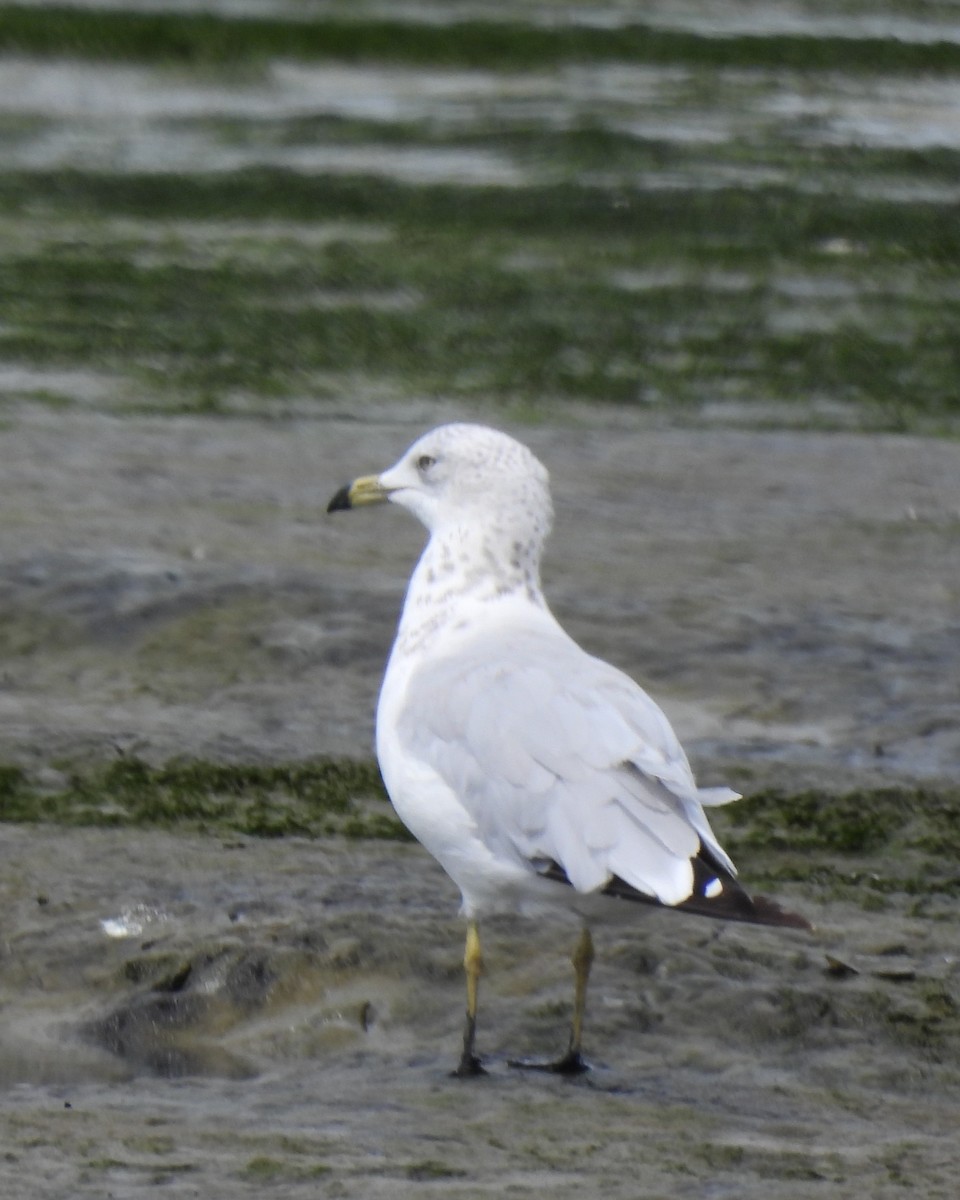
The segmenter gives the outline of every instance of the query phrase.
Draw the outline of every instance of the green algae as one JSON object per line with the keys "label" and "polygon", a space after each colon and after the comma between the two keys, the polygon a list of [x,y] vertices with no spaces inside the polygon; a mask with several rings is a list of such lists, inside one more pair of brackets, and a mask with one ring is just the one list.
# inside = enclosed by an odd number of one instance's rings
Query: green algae
{"label": "green algae", "polygon": [[[7,315],[0,350],[10,360],[42,367],[98,369],[129,379],[142,408],[213,415],[229,412],[233,394],[266,411],[277,398],[337,393],[337,384],[361,373],[397,396],[448,396],[540,407],[554,399],[614,402],[683,412],[719,399],[771,401],[795,407],[823,397],[859,413],[864,426],[897,430],[956,417],[960,300],[952,286],[960,245],[953,204],[833,195],[800,195],[783,188],[678,189],[665,196],[569,182],[514,188],[403,184],[359,177],[307,179],[292,172],[245,171],[218,178],[80,174],[0,175],[0,206],[13,215],[42,191],[49,233],[42,245],[5,247],[0,293]],[[186,254],[176,223],[214,219],[229,221],[333,221],[386,231],[375,243],[348,235],[302,248],[296,262],[278,247],[276,233],[249,231],[214,256]],[[823,246],[837,240],[859,247],[855,263],[825,258]],[[168,236],[127,225],[118,239],[115,220],[165,221]],[[638,266],[664,276],[634,287]],[[97,209],[100,221],[78,232],[77,219]],[[810,293],[800,302],[789,293],[794,279]]]}
{"label": "green algae", "polygon": [[284,1160],[266,1155],[258,1155],[248,1160],[243,1169],[243,1174],[247,1179],[272,1184],[283,1180],[320,1178],[330,1173],[332,1168],[324,1163],[314,1163],[306,1164]]}
{"label": "green algae", "polygon": [[[107,764],[61,768],[56,785],[37,783],[22,767],[0,763],[0,821],[138,828],[169,828],[273,838],[291,836],[402,840],[411,838],[390,808],[374,761],[333,758],[277,764],[176,761],[157,766],[129,756]],[[853,899],[867,909],[881,907],[893,897],[907,897],[918,912],[930,900],[936,906],[960,894],[960,791],[905,786],[840,793],[762,791],[718,812],[712,818],[722,843],[744,867],[750,886],[791,890],[798,887],[822,900]]]}
{"label": "green algae", "polygon": [[463,1169],[435,1159],[424,1159],[410,1164],[404,1170],[405,1178],[415,1181],[432,1181],[436,1180],[464,1178],[468,1176],[468,1172]]}
{"label": "green algae", "polygon": [[36,786],[23,769],[8,765],[0,767],[0,821],[47,822],[70,825],[177,828],[263,837],[339,835],[356,838],[406,840],[409,836],[389,808],[375,763],[333,758],[293,764],[220,764],[200,761],[171,763],[157,768],[135,758],[123,758],[104,766],[64,771],[64,785],[53,789]]}
{"label": "green algae", "polygon": [[[588,24],[558,5],[552,21],[480,15],[467,3],[442,23],[360,4],[308,18],[0,4],[0,52],[68,62],[137,63],[161,85],[258,87],[279,59],[441,69],[550,75],[567,63],[662,66],[649,119],[619,92],[557,87],[535,103],[497,95],[450,110],[441,99],[417,118],[293,111],[160,116],[147,131],[204,145],[277,150],[319,147],[379,152],[490,153],[516,177],[510,187],[479,176],[440,183],[376,174],[299,171],[281,166],[210,172],[202,152],[193,167],[167,173],[64,169],[0,171],[0,207],[6,235],[0,255],[1,354],[6,361],[36,367],[107,369],[127,384],[108,408],[217,417],[239,410],[273,415],[287,399],[301,406],[341,397],[360,374],[379,396],[491,402],[535,420],[553,401],[612,402],[685,419],[708,405],[756,403],[763,424],[776,406],[790,422],[832,427],[821,406],[842,407],[841,427],[950,433],[957,418],[960,230],[954,196],[960,150],[950,145],[833,144],[829,117],[802,115],[819,88],[865,72],[881,96],[960,67],[960,43],[832,34],[811,18],[810,33],[699,33],[634,23]],[[14,149],[58,133],[60,119],[33,112],[0,119],[0,141]],[[303,229],[327,221],[377,225],[385,235],[375,248],[345,237],[322,248],[303,238]],[[287,241],[247,231],[223,248],[236,222],[298,223]],[[177,226],[200,221],[216,229],[217,252]],[[717,138],[698,135],[705,111],[721,119]],[[28,396],[32,403],[70,403],[58,391]],[[783,96],[799,101],[799,114],[778,117]],[[666,276],[658,285],[635,279],[651,270]],[[799,276],[807,289],[800,300],[788,287]],[[674,116],[690,134],[670,136]]]}
{"label": "green algae", "polygon": [[960,791],[949,789],[905,786],[854,790],[837,794],[804,790],[795,793],[774,789],[759,791],[716,815],[713,822],[724,846],[743,867],[751,885],[775,891],[801,886],[806,894],[826,904],[838,900],[857,903],[864,911],[884,911],[890,903],[909,896],[912,914],[933,919],[952,919],[952,905],[960,894]]}
{"label": "green algae", "polygon": [[143,12],[47,5],[40,8],[5,4],[0,9],[0,52],[45,56],[67,55],[100,60],[122,59],[148,62],[219,65],[254,62],[280,56],[299,59],[418,64],[505,69],[547,67],[567,63],[598,62],[683,63],[807,71],[884,72],[949,72],[960,66],[960,45],[944,39],[914,44],[894,37],[787,34],[730,34],[719,37],[637,23],[609,27],[576,23],[536,24],[522,21],[463,19],[443,24],[362,14],[360,19],[343,19],[328,15],[316,20],[292,20],[186,12]]}
{"label": "green algae", "polygon": [[[601,238],[600,250],[617,241],[659,247],[667,256],[696,244],[718,256],[736,257],[815,249],[822,262],[821,238],[849,238],[858,249],[858,262],[867,250],[903,264],[905,257],[928,257],[943,267],[960,259],[960,236],[953,202],[932,199],[898,200],[849,191],[841,184],[824,192],[798,190],[786,184],[698,187],[693,183],[650,192],[587,180],[532,183],[524,187],[400,181],[361,173],[313,176],[287,169],[250,166],[236,171],[197,174],[82,171],[70,168],[46,171],[6,171],[0,174],[0,211],[25,217],[41,208],[50,229],[56,231],[55,218],[130,216],[153,219],[213,219],[223,223],[267,217],[316,222],[344,218],[423,232],[535,234],[542,238],[579,233]],[[60,246],[66,276],[70,277],[70,246]],[[71,274],[82,280],[91,264],[83,261],[83,272],[74,264]],[[955,157],[946,151],[943,174]],[[85,238],[74,247],[82,256]],[[95,223],[86,232],[96,237]],[[854,151],[853,167],[861,161]]]}
{"label": "green algae", "polygon": [[903,786],[831,794],[815,791],[785,792],[767,789],[744,798],[722,814],[732,839],[742,847],[802,851],[824,851],[848,855],[877,853],[898,845],[956,859],[960,853],[960,792]]}

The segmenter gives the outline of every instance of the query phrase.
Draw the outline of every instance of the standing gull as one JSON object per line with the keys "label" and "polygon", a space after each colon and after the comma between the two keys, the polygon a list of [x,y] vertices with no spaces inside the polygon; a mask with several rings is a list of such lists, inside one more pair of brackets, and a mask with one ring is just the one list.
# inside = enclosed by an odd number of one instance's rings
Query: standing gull
{"label": "standing gull", "polygon": [[390,502],[411,511],[429,530],[429,540],[413,573],[379,698],[376,727],[377,754],[386,786],[399,817],[460,888],[467,927],[465,954],[467,1013],[458,1076],[483,1074],[475,1049],[478,985],[482,964],[478,922],[486,914],[564,908],[579,915],[584,925],[572,957],[575,974],[574,1012],[567,1051],[557,1062],[539,1065],[568,1074],[585,1070],[581,1044],[587,982],[594,953],[588,922],[615,900],[632,900],[719,918],[808,929],[806,920],[746,891],[734,880],[735,868],[711,831],[704,809],[739,798],[727,788],[698,788],[685,754],[663,712],[639,686],[616,668],[586,653],[560,627],[542,596],[538,564],[553,519],[547,471],[526,447],[502,432],[476,425],[450,424],[426,433],[384,474],[360,477],[333,496],[328,512]]}

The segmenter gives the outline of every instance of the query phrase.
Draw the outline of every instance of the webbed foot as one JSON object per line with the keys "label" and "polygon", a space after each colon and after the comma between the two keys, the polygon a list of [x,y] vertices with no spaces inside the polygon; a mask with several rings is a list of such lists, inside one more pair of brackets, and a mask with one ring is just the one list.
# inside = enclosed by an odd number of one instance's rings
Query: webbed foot
{"label": "webbed foot", "polygon": [[487,1073],[479,1057],[471,1053],[465,1052],[455,1070],[450,1073],[452,1077],[463,1079],[485,1076]]}
{"label": "webbed foot", "polygon": [[558,1060],[545,1060],[523,1059],[509,1060],[508,1064],[511,1068],[542,1071],[567,1076],[576,1076],[590,1071],[591,1067],[578,1051],[569,1050]]}

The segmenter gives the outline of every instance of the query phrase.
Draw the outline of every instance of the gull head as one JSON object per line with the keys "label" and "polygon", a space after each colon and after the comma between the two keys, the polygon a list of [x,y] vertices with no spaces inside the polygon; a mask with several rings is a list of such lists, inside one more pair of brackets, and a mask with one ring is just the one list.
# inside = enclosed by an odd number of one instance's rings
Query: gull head
{"label": "gull head", "polygon": [[339,490],[327,506],[330,512],[389,502],[411,511],[432,534],[452,527],[502,535],[524,544],[540,546],[550,529],[552,514],[547,470],[525,446],[505,433],[483,426],[459,423],[441,426],[420,437],[394,465],[381,474],[360,477]]}

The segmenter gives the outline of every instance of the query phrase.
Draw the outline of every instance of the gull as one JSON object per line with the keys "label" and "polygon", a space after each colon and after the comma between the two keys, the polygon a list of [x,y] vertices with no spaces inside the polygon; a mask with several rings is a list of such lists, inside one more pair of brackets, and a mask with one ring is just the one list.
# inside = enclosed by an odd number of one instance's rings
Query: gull
{"label": "gull", "polygon": [[641,687],[619,669],[585,652],[553,618],[540,587],[540,559],[553,520],[548,472],[530,450],[504,432],[457,422],[422,435],[386,472],[357,478],[332,497],[329,513],[389,502],[411,512],[430,535],[411,578],[379,697],[376,721],[377,756],[388,794],[401,820],[459,887],[466,926],[464,961],[467,1005],[458,1077],[485,1074],[475,1049],[479,981],[483,967],[478,923],[489,914],[568,910],[579,918],[582,928],[571,959],[575,982],[573,1016],[566,1052],[553,1063],[510,1062],[573,1075],[589,1069],[581,1050],[587,983],[595,953],[589,925],[616,901],[631,901],[713,917],[773,926],[811,928],[804,918],[743,889],[703,810],[740,798],[731,789],[698,787],[686,756],[664,713]]}

